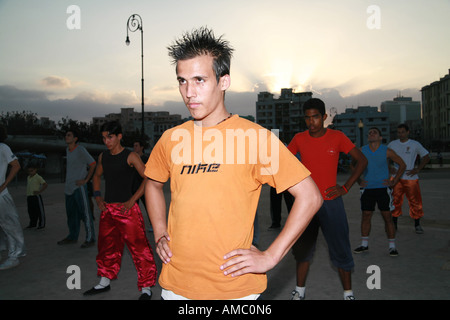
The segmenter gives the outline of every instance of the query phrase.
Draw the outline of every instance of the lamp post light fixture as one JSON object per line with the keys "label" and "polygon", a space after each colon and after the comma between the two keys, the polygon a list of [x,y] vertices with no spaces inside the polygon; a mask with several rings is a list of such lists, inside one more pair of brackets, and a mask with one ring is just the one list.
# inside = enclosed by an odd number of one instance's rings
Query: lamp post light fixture
{"label": "lamp post light fixture", "polygon": [[144,65],[143,52],[143,25],[142,18],[137,14],[133,14],[128,18],[127,25],[127,35],[125,43],[128,47],[130,43],[128,31],[134,32],[140,29],[141,33],[141,75],[142,73],[141,80],[141,100],[142,98],[141,105],[141,137],[143,138],[145,137],[144,122],[144,68],[143,63]]}
{"label": "lamp post light fixture", "polygon": [[363,124],[362,120],[361,118],[358,124],[358,126],[360,134],[360,147],[364,146],[363,145],[363,134],[364,122]]}

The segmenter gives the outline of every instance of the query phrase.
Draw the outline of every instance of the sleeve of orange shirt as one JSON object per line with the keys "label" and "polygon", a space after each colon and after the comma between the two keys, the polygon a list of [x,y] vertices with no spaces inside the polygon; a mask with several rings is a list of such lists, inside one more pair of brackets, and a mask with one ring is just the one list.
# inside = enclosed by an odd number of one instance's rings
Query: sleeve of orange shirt
{"label": "sleeve of orange shirt", "polygon": [[274,137],[272,132],[270,132],[271,138],[270,146],[273,148],[275,143],[278,147],[278,157],[274,157],[272,152],[272,158],[270,163],[270,167],[266,167],[262,164],[263,168],[261,169],[262,173],[258,178],[263,184],[266,183],[275,188],[278,193],[282,192],[295,185],[310,175],[310,171],[299,161],[292,151],[285,146],[278,138]]}
{"label": "sleeve of orange shirt", "polygon": [[[157,142],[152,151],[147,162],[144,173],[148,178],[161,182],[165,182],[169,179],[170,175],[169,161],[166,157],[171,156],[166,154],[166,142],[169,135],[167,130]],[[147,165],[147,164],[152,163],[152,165]]]}

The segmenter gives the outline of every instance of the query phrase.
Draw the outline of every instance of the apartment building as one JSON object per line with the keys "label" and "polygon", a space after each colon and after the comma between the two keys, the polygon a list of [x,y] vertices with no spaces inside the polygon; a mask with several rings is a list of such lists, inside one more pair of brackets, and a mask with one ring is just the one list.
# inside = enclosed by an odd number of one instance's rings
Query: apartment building
{"label": "apartment building", "polygon": [[404,97],[400,95],[391,101],[385,101],[381,103],[380,108],[380,112],[389,112],[390,132],[390,139],[393,140],[397,139],[397,128],[398,124],[404,123],[408,125],[410,129],[410,139],[421,140],[423,127],[421,111],[421,103],[418,101],[413,101],[411,97]]}
{"label": "apartment building", "polygon": [[304,116],[302,108],[304,102],[308,100],[312,97],[312,92],[296,92],[291,88],[287,89],[281,89],[281,93],[278,98],[274,98],[274,94],[267,92],[262,92],[258,93],[258,99],[256,102],[256,122],[265,128],[269,130],[275,129],[279,130],[279,139],[285,143],[289,143],[296,133],[306,130],[305,123],[303,117]]}
{"label": "apartment building", "polygon": [[377,107],[369,106],[360,106],[356,109],[350,108],[345,109],[345,112],[334,116],[332,126],[334,129],[342,131],[357,147],[367,144],[367,140],[368,130],[372,127],[376,127],[381,130],[383,138],[383,144],[387,144],[391,141],[389,132],[390,133],[389,112],[380,112]]}
{"label": "apartment building", "polygon": [[450,69],[448,74],[438,80],[421,88],[422,98],[422,106],[424,129],[424,140],[427,145],[432,145],[434,141],[446,142],[450,142]]}

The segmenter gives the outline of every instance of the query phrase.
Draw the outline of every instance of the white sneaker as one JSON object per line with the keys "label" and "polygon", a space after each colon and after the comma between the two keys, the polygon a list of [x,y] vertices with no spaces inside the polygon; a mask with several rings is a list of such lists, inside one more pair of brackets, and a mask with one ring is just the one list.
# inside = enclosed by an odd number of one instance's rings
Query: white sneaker
{"label": "white sneaker", "polygon": [[290,300],[305,300],[305,296],[301,296],[299,292],[295,290],[293,291],[292,291]]}
{"label": "white sneaker", "polygon": [[9,258],[6,260],[1,264],[0,265],[0,270],[4,270],[12,268],[17,266],[18,264],[19,266],[19,259],[15,258]]}

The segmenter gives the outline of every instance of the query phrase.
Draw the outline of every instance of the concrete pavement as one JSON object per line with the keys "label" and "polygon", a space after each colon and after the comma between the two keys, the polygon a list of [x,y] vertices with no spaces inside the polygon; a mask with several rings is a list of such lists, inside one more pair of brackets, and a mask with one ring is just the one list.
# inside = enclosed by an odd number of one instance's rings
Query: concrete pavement
{"label": "concrete pavement", "polygon": [[[399,256],[391,258],[388,254],[388,245],[381,214],[374,214],[368,252],[362,254],[354,255],[355,267],[352,277],[353,289],[357,300],[419,300],[450,299],[450,215],[448,207],[450,180],[450,169],[429,169],[420,173],[425,215],[422,223],[425,233],[420,235],[415,233],[413,222],[407,214],[407,205],[405,200],[405,214],[399,220],[396,238]],[[84,240],[84,228],[77,244],[63,246],[55,244],[67,235],[67,229],[63,189],[63,182],[48,180],[49,186],[43,194],[47,220],[45,230],[25,229],[24,233],[27,250],[27,256],[20,259],[20,265],[12,269],[0,271],[0,300],[19,300],[23,299],[42,300],[134,300],[139,297],[136,272],[129,252],[125,250],[120,273],[117,280],[112,281],[110,291],[93,297],[84,297],[82,293],[98,283],[95,260],[97,252],[96,246],[83,249],[79,247]],[[320,232],[318,245],[308,278],[306,296],[307,300],[342,300],[342,289],[337,272],[329,262],[326,244]],[[269,300],[288,300],[295,285],[295,262],[290,252],[281,263],[268,273],[269,283],[263,298]],[[359,191],[355,185],[344,198],[349,222],[352,250],[360,244],[360,224]],[[260,249],[266,249],[279,232],[267,229],[271,225],[269,207],[269,188],[264,185],[258,209],[260,230]],[[23,227],[27,226],[29,221],[27,212],[24,181],[10,185],[9,190],[15,201]],[[68,267],[74,265],[80,268],[81,289],[68,289],[67,282],[71,282],[72,271],[68,271]],[[160,288],[158,284],[153,288],[154,300],[160,299]],[[339,174],[337,183],[343,183],[348,177],[344,174]],[[95,224],[98,231],[99,210],[95,208]],[[380,284],[380,288],[368,289],[368,282]],[[369,268],[375,264],[380,272],[374,274]],[[148,233],[148,238],[154,250],[153,234]],[[286,209],[283,203],[282,224],[286,218]],[[1,251],[1,261],[6,259],[7,251]],[[161,268],[161,261],[156,257],[158,272]],[[378,283],[374,279],[376,274],[380,275]],[[148,219],[144,210],[144,219],[148,225]]]}

